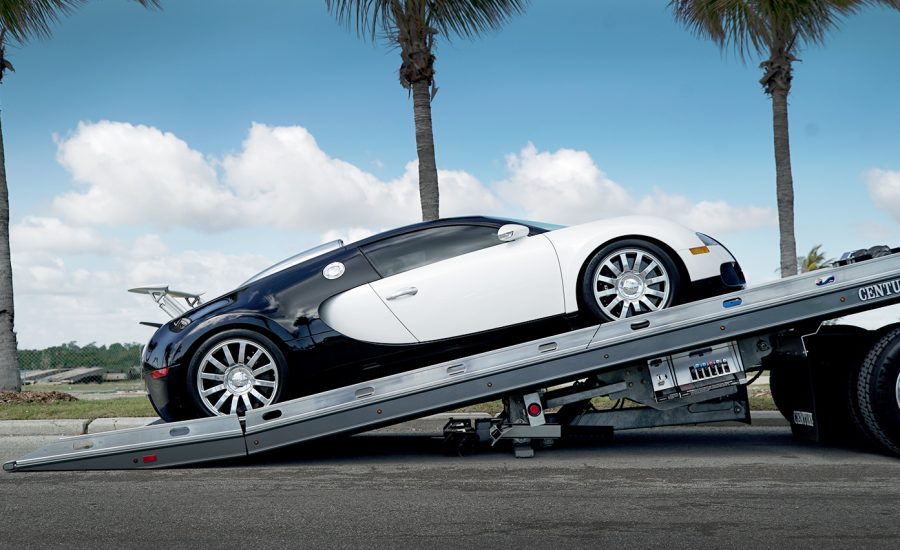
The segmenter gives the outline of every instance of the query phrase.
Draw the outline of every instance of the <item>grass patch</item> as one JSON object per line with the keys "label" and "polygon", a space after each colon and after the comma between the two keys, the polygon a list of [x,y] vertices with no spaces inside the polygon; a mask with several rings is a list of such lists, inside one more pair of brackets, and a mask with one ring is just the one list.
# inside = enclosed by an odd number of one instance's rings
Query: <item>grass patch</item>
{"label": "grass patch", "polygon": [[749,396],[749,402],[751,411],[778,411],[771,396]]}
{"label": "grass patch", "polygon": [[89,419],[113,417],[152,417],[157,416],[148,399],[144,398],[126,397],[101,400],[58,401],[49,403],[20,403],[0,405],[0,420],[71,419]]}

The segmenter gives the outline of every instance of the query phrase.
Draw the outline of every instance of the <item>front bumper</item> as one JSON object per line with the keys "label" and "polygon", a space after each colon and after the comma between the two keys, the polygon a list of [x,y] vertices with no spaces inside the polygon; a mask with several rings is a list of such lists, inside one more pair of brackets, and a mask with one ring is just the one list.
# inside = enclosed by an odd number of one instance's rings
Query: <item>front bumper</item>
{"label": "front bumper", "polygon": [[690,291],[692,295],[689,300],[698,300],[715,296],[743,289],[746,285],[746,281],[742,269],[737,261],[721,263],[720,267],[720,271],[719,275],[695,281],[691,285]]}

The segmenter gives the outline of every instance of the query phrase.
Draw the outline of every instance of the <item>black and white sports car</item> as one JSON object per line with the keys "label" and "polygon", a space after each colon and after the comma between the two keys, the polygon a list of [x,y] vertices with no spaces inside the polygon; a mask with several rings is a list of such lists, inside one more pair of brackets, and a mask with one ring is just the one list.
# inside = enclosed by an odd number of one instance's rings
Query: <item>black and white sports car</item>
{"label": "black and white sports car", "polygon": [[[150,399],[162,418],[172,421],[202,416],[237,414],[277,402],[612,320],[622,319],[742,287],[746,281],[736,260],[717,240],[660,218],[622,217],[567,227],[486,217],[463,217],[421,223],[385,232],[345,246],[341,241],[330,242],[272,266],[229,293],[201,305],[195,295],[170,291],[162,286],[134,290],[150,294],[176,318],[160,326],[143,350],[142,363]],[[182,297],[192,309],[166,308]]]}

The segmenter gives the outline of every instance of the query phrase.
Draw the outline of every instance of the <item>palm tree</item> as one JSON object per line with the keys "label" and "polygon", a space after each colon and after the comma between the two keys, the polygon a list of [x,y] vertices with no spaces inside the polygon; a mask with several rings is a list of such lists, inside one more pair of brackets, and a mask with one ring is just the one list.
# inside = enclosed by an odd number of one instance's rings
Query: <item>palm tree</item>
{"label": "palm tree", "polygon": [[[9,239],[9,206],[2,133],[0,125],[0,391],[21,391],[17,351],[17,343],[14,328],[14,304]],[[87,0],[0,0],[0,85],[7,71],[14,72],[13,66],[7,58],[5,49],[7,36],[21,45],[36,37],[42,38],[49,37],[52,23],[82,5]],[[145,7],[159,7],[159,0],[135,0]]]}
{"label": "palm tree", "polygon": [[752,53],[767,57],[760,65],[764,73],[760,80],[765,92],[772,100],[776,178],[776,192],[780,239],[780,268],[782,277],[797,274],[796,249],[794,230],[794,199],[790,155],[788,123],[788,96],[791,87],[793,62],[798,60],[795,55],[806,43],[819,44],[823,42],[828,31],[844,17],[867,5],[881,4],[900,9],[900,0],[669,0],[676,19],[698,35],[711,39],[723,48],[734,47],[745,60]]}
{"label": "palm tree", "polygon": [[821,249],[822,245],[820,244],[815,246],[808,252],[806,256],[797,256],[797,266],[800,273],[805,273],[825,267],[829,266],[834,262],[834,258],[826,260],[825,253]]}
{"label": "palm tree", "polygon": [[439,218],[439,192],[432,126],[431,103],[437,90],[434,82],[435,38],[439,35],[449,40],[454,35],[470,38],[488,30],[498,29],[510,17],[523,11],[528,0],[325,0],[326,6],[341,23],[349,25],[355,23],[358,34],[374,41],[380,30],[391,45],[399,47],[401,59],[399,77],[401,85],[412,92],[419,176],[419,189],[423,220],[433,220]]}

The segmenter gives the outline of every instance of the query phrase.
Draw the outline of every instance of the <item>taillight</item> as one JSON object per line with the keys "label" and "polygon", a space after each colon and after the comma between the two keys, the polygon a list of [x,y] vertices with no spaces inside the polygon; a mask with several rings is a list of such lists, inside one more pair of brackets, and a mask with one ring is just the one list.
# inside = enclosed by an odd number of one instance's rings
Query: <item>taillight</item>
{"label": "taillight", "polygon": [[150,372],[150,376],[154,379],[159,379],[165,377],[167,374],[169,369],[170,368],[166,367],[161,369],[152,371]]}

